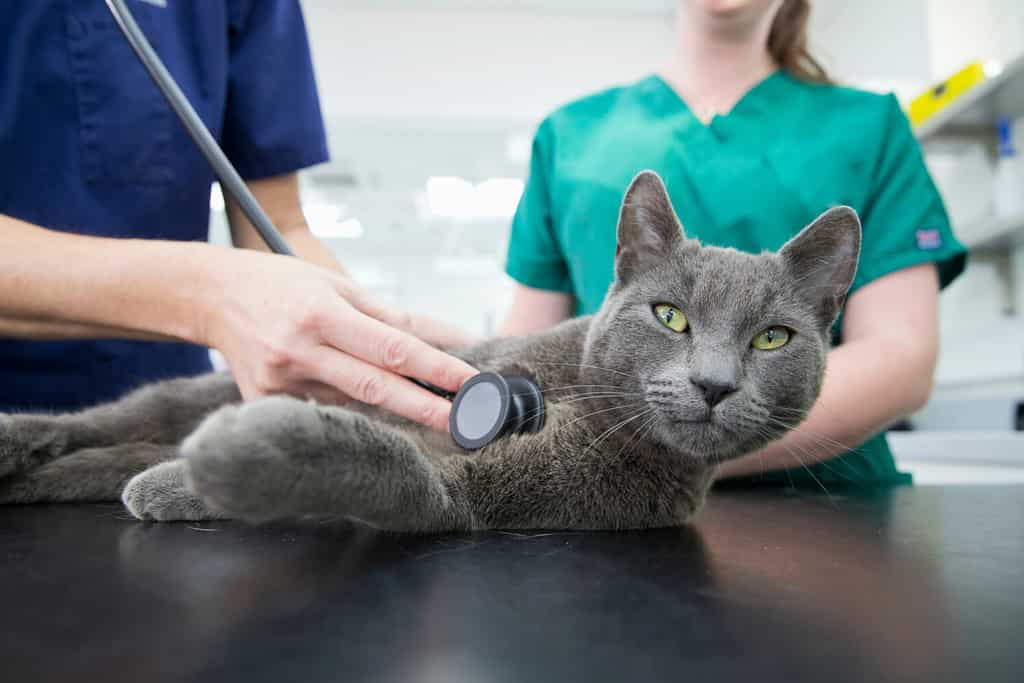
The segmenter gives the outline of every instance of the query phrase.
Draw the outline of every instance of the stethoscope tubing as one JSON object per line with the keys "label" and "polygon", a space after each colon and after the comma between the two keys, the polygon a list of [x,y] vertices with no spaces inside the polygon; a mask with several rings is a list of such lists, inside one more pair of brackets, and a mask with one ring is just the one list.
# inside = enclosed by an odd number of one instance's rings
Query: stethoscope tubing
{"label": "stethoscope tubing", "polygon": [[123,0],[104,0],[119,27],[142,64],[214,171],[223,189],[235,200],[271,251],[278,254],[295,255],[282,235],[274,225],[257,201],[165,66],[141,30]]}
{"label": "stethoscope tubing", "polygon": [[[123,0],[105,0],[107,7],[138,58],[199,149],[213,169],[224,191],[234,199],[272,252],[290,256],[295,255],[284,238],[264,211],[146,38]],[[482,447],[508,429],[538,431],[543,424],[543,397],[533,384],[529,384],[527,393],[533,397],[529,419],[525,416],[526,410],[520,404],[526,400],[517,394],[513,397],[505,379],[491,373],[485,373],[473,379],[494,383],[503,393],[505,403],[515,407],[516,425],[496,424],[489,438],[466,440],[457,433],[455,417],[464,392],[453,394],[414,378],[406,378],[442,398],[454,401],[451,416],[451,429],[457,443],[464,448],[471,449]],[[513,378],[521,382],[529,382],[522,378]]]}

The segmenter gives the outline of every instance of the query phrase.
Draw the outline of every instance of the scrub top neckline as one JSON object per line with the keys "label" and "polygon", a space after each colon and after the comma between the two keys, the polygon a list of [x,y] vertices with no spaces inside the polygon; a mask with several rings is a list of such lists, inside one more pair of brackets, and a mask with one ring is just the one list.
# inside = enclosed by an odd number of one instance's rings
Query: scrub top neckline
{"label": "scrub top neckline", "polygon": [[647,79],[663,92],[663,100],[677,108],[703,129],[712,130],[718,122],[734,118],[748,109],[776,83],[785,79],[786,75],[782,69],[776,69],[749,88],[733,105],[727,112],[714,114],[707,122],[701,120],[682,96],[660,73],[653,74]]}

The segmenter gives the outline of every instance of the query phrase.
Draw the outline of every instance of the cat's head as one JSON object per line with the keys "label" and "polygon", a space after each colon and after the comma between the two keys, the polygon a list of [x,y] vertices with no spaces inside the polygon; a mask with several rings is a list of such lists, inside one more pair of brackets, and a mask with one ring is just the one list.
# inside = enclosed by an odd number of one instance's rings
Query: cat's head
{"label": "cat's head", "polygon": [[856,271],[862,234],[856,211],[844,206],[827,211],[774,253],[750,254],[730,249],[702,246],[695,240],[687,239],[659,176],[645,171],[636,177],[625,194],[619,220],[614,282],[590,329],[585,351],[588,376],[596,383],[607,383],[614,375],[652,411],[648,438],[688,456],[718,461],[747,453],[778,437],[802,419],[819,395],[830,341],[830,332]]}

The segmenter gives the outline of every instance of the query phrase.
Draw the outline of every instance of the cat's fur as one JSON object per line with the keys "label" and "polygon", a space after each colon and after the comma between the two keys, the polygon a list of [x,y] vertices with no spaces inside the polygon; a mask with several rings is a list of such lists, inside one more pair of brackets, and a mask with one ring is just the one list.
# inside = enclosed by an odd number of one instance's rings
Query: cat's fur
{"label": "cat's fur", "polygon": [[[305,516],[350,516],[385,529],[417,532],[495,528],[605,529],[653,527],[686,523],[701,505],[717,463],[757,449],[798,423],[818,397],[832,325],[856,270],[861,227],[853,209],[830,209],[777,252],[754,255],[702,245],[685,237],[659,177],[645,171],[629,187],[620,214],[614,282],[600,311],[531,336],[491,340],[457,354],[482,370],[530,376],[546,391],[547,424],[539,434],[508,436],[474,453],[460,451],[449,438],[366,406],[332,407],[280,396],[243,403],[228,374],[170,381],[141,389],[116,403],[62,416],[0,415],[0,502],[123,500],[133,515],[149,521],[227,517],[258,521]],[[794,330],[789,344],[769,352],[751,348],[752,337],[773,324]],[[662,325],[651,310],[659,302],[679,306],[691,328],[679,334]],[[702,386],[720,386],[726,397],[710,408]]]}

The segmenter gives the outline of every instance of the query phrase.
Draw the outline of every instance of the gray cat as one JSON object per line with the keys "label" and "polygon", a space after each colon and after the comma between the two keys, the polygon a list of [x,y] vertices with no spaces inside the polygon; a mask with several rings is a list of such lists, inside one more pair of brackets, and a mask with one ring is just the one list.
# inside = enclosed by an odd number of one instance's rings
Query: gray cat
{"label": "gray cat", "polygon": [[112,500],[120,496],[133,515],[144,520],[242,519],[256,522],[305,516],[348,516],[387,530],[421,532],[485,529],[616,529],[686,524],[702,503],[717,463],[758,449],[800,422],[818,396],[829,348],[830,330],[854,276],[860,248],[860,225],[854,210],[842,206],[826,212],[775,253],[747,254],[686,239],[660,178],[644,171],[629,186],[620,213],[614,281],[599,312],[526,337],[490,340],[457,354],[480,369],[531,377],[544,389],[548,408],[546,427],[538,434],[512,435],[472,453],[459,450],[449,438],[366,406],[330,407],[278,395],[242,404],[235,384],[227,374],[169,381],[143,388],[120,401],[75,414],[0,416],[0,502]]}

